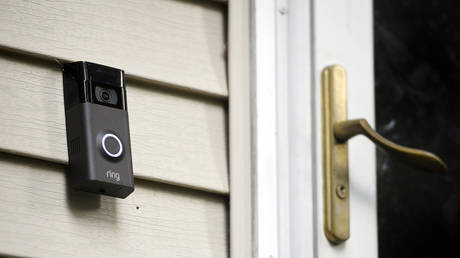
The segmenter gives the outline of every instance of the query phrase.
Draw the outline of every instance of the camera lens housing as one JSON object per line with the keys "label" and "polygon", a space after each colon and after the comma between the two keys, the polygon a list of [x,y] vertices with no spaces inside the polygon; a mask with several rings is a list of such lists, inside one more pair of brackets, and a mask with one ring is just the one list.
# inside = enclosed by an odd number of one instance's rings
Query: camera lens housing
{"label": "camera lens housing", "polygon": [[96,86],[95,89],[95,96],[98,102],[99,102],[116,106],[118,103],[118,96],[117,92],[113,89],[108,88],[100,86]]}

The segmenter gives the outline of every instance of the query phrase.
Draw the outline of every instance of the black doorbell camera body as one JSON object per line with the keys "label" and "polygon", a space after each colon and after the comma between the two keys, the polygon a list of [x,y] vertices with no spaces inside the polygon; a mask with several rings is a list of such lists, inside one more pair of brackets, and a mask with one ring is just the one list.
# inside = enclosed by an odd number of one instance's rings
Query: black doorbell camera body
{"label": "black doorbell camera body", "polygon": [[134,189],[128,118],[125,86],[123,70],[87,62],[76,62],[63,65],[64,97],[68,151],[70,170],[70,183],[73,188],[90,192],[103,194],[121,198],[127,197]]}

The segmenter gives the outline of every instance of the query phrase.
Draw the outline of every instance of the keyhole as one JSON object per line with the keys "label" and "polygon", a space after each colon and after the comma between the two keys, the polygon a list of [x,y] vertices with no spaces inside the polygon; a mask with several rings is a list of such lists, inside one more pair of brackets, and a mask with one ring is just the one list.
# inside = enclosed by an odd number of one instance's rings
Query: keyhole
{"label": "keyhole", "polygon": [[345,185],[341,184],[337,185],[336,189],[336,193],[339,198],[342,199],[346,198],[347,190]]}

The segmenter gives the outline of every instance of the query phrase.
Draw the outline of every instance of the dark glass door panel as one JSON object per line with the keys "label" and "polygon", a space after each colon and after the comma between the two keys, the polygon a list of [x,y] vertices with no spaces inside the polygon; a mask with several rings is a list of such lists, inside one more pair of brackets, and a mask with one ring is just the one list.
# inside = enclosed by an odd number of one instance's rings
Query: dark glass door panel
{"label": "dark glass door panel", "polygon": [[374,0],[375,95],[377,131],[388,139],[403,145],[424,149],[437,154],[449,165],[449,175],[433,175],[409,167],[379,150],[377,156],[377,166],[379,254],[381,258],[410,257],[459,257],[460,237],[460,108],[460,1],[455,0],[430,1],[426,0]]}

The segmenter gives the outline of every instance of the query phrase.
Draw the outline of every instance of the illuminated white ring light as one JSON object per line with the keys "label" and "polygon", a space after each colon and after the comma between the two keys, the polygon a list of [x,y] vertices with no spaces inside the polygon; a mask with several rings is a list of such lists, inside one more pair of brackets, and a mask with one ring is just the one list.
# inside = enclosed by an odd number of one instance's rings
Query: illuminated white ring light
{"label": "illuminated white ring light", "polygon": [[[102,147],[106,154],[110,156],[111,157],[116,158],[120,157],[123,151],[123,146],[120,140],[116,135],[109,133],[108,133],[104,135],[102,139]],[[106,139],[109,139],[107,138],[112,138],[116,140],[118,143],[120,147],[119,151],[117,153],[113,154],[110,152],[108,150],[106,146]]]}

